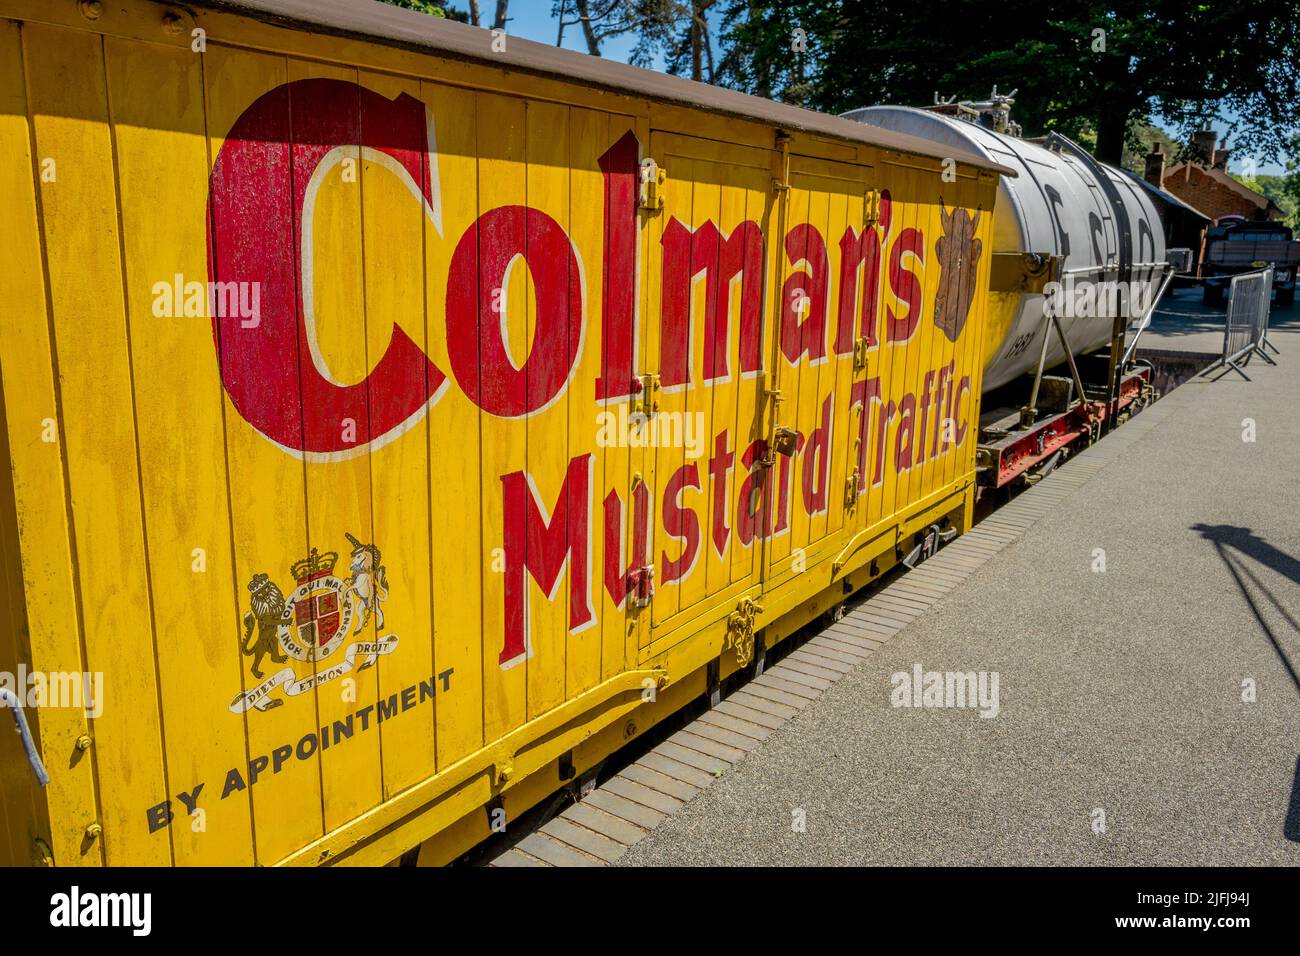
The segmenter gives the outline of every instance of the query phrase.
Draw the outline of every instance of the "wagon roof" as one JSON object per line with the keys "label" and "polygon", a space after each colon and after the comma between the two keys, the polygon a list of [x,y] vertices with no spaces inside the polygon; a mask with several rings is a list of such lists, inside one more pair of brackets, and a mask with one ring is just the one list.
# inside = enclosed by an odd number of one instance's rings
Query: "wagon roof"
{"label": "wagon roof", "polygon": [[316,32],[369,40],[446,57],[474,61],[583,84],[608,90],[687,106],[776,126],[938,159],[951,158],[965,165],[1014,176],[1016,172],[969,151],[723,88],[511,36],[506,51],[490,53],[483,29],[368,0],[198,0],[198,6],[229,10],[265,22],[309,28]]}

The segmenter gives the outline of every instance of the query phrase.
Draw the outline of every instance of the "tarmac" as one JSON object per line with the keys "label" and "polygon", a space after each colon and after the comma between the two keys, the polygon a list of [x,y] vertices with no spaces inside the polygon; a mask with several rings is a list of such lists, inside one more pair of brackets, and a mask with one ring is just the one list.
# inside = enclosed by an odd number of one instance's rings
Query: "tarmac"
{"label": "tarmac", "polygon": [[[709,780],[683,794],[603,858],[619,865],[1209,865],[1300,864],[1300,393],[1300,312],[1274,310],[1269,339],[1280,350],[1275,367],[1254,359],[1242,377],[1192,378],[1042,482],[899,581],[944,582],[942,592],[873,634],[868,622],[816,640],[777,667],[768,681],[713,718],[707,739],[682,731],[697,757],[737,715],[758,721],[760,702],[794,688],[776,672],[792,665],[816,691],[722,759]],[[1194,289],[1169,299],[1141,342],[1142,350],[1217,352],[1222,344],[1222,311],[1202,306]],[[922,672],[983,673],[988,699],[997,676],[997,709],[895,705],[934,702],[900,689],[919,665]],[[656,801],[628,789],[634,811]],[[647,785],[659,773],[637,766]]]}

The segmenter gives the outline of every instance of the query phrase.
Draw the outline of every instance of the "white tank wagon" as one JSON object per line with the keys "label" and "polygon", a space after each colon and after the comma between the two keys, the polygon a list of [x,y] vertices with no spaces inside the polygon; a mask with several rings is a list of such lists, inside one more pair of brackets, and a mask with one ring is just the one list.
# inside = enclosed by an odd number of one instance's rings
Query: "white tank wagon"
{"label": "white tank wagon", "polygon": [[[896,106],[877,106],[848,112],[846,118],[968,151],[1017,171],[1017,177],[1001,176],[994,209],[993,262],[1019,260],[1026,254],[1058,257],[1064,294],[1081,307],[1056,309],[1070,352],[1080,355],[1109,345],[1116,315],[1107,302],[1090,307],[1077,298],[1084,282],[1127,282],[1118,301],[1121,316],[1137,320],[1157,296],[1164,275],[1165,241],[1159,213],[1140,185],[1123,172],[1096,161],[1061,137],[1039,145],[960,118],[929,110]],[[996,275],[990,298],[983,389],[985,393],[1037,368],[1044,335],[1049,335],[1046,368],[1067,360],[1065,350],[1044,319],[1045,296],[1038,286],[1021,284],[1027,291],[997,291]],[[999,127],[1016,129],[1004,120],[1010,99],[996,97],[989,106],[1001,112]]]}

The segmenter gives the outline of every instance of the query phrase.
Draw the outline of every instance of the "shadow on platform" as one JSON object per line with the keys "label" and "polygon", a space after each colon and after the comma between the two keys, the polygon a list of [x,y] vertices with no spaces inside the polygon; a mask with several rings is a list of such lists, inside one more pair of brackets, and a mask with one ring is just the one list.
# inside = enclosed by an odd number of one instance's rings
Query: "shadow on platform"
{"label": "shadow on platform", "polygon": [[[1214,545],[1220,558],[1228,569],[1257,622],[1271,643],[1276,654],[1300,693],[1300,679],[1277,635],[1265,620],[1258,597],[1271,604],[1287,623],[1294,635],[1300,635],[1300,624],[1251,568],[1252,562],[1272,570],[1294,583],[1300,584],[1300,560],[1276,548],[1246,528],[1229,525],[1208,525],[1197,523],[1191,527]],[[1284,838],[1300,843],[1300,757],[1298,757],[1287,812],[1283,826]],[[1247,587],[1247,580],[1253,585],[1253,590]]]}

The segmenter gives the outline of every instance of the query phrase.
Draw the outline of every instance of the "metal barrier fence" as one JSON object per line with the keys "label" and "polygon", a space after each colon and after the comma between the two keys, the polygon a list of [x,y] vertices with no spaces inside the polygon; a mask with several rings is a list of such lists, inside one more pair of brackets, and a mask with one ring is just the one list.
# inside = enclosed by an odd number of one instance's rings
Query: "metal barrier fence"
{"label": "metal barrier fence", "polygon": [[1203,371],[1202,376],[1222,366],[1220,377],[1234,370],[1250,381],[1243,368],[1256,353],[1270,364],[1277,364],[1268,354],[1268,350],[1279,351],[1267,341],[1267,334],[1271,303],[1273,270],[1271,266],[1263,270],[1237,275],[1232,278],[1224,330],[1224,343],[1221,357]]}

